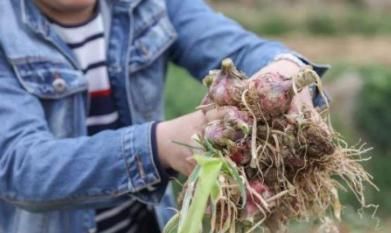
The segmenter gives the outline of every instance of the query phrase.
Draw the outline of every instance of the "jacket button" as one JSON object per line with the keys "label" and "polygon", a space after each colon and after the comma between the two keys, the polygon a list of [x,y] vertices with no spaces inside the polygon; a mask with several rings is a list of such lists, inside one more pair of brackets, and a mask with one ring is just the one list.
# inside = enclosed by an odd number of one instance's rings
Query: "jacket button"
{"label": "jacket button", "polygon": [[63,79],[57,78],[59,79],[55,79],[52,84],[56,92],[60,93],[64,91],[66,87],[66,83]]}

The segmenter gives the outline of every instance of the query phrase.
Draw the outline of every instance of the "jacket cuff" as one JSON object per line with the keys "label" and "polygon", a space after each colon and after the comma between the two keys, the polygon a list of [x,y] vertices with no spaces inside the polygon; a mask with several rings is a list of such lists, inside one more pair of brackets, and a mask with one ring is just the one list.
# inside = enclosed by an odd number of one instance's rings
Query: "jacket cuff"
{"label": "jacket cuff", "polygon": [[[326,103],[330,103],[331,100],[327,92],[324,92],[324,97],[327,99],[324,99],[319,90],[317,86],[315,86],[315,85],[311,87],[311,90],[313,98],[313,106],[321,108],[326,106]],[[327,64],[317,64],[310,61],[306,58],[301,55],[296,53],[297,54],[293,54],[298,57],[301,61],[307,65],[311,66],[316,73],[317,73],[320,78],[322,78],[326,72],[330,69],[331,66]]]}
{"label": "jacket cuff", "polygon": [[128,174],[128,187],[130,194],[136,196],[141,201],[147,203],[158,203],[163,195],[167,185],[167,182],[162,182],[163,180],[162,176],[160,173],[153,154],[151,131],[153,122],[150,122],[129,127],[124,131],[123,138],[123,156]]}
{"label": "jacket cuff", "polygon": [[159,158],[157,142],[156,133],[156,128],[159,123],[160,122],[154,122],[153,124],[152,122],[151,133],[151,140],[152,152],[155,164],[162,179],[162,183],[167,183],[171,177],[173,177],[177,176],[177,172],[174,170],[170,168],[166,169],[162,167]]}

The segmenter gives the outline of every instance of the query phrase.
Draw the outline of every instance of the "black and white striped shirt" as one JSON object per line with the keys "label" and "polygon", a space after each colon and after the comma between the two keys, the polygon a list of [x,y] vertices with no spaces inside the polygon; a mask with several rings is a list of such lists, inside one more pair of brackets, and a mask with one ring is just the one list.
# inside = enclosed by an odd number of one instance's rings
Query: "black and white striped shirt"
{"label": "black and white striped shirt", "polygon": [[[83,72],[87,79],[90,99],[90,109],[86,124],[87,124],[89,136],[106,129],[115,129],[120,127],[119,117],[111,91],[106,62],[106,49],[104,33],[104,26],[101,14],[97,14],[87,22],[81,25],[67,26],[54,22],[53,26],[68,46],[71,48],[79,62]],[[138,232],[153,233],[159,232],[158,225],[152,209],[134,199],[133,199],[114,207],[101,209],[97,209],[95,218],[97,227],[95,233],[134,233]]]}
{"label": "black and white striped shirt", "polygon": [[88,82],[88,89],[90,97],[90,109],[87,121],[88,131],[90,135],[94,134],[104,129],[114,129],[119,127],[119,116],[112,97],[106,62],[106,47],[104,37],[104,31],[102,18],[100,14],[98,14],[85,24],[72,27],[56,24],[54,26],[59,34],[67,44],[71,48],[79,62],[82,70]]}

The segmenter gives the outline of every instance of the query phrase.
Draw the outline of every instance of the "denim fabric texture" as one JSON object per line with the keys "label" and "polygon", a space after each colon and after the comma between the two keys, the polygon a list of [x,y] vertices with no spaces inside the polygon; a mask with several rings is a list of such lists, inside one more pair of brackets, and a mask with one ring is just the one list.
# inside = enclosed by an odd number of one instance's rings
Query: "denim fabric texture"
{"label": "denim fabric texture", "polygon": [[[278,54],[294,52],[277,42],[265,40],[245,30],[241,26],[212,10],[202,0],[100,0],[106,27],[106,31],[109,77],[123,128],[116,130],[108,130],[90,137],[86,136],[86,119],[88,108],[87,82],[73,53],[55,32],[48,21],[31,0],[1,0],[0,5],[0,221],[0,233],[82,233],[91,232],[95,229],[94,208],[110,206],[123,201],[131,195],[143,202],[154,204],[160,225],[163,226],[173,213],[174,199],[171,190],[160,174],[153,158],[151,136],[152,123],[163,120],[163,94],[167,64],[171,61],[185,68],[196,78],[200,80],[211,69],[217,68],[223,58],[231,57],[239,68],[250,75],[271,62]],[[327,68],[318,66],[319,71],[323,72]]]}

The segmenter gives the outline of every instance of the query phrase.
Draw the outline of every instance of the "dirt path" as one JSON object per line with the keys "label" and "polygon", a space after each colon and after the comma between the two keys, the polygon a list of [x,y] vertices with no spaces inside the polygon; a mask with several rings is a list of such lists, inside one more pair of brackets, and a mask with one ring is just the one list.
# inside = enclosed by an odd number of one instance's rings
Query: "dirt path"
{"label": "dirt path", "polygon": [[374,64],[391,65],[391,36],[363,37],[354,36],[348,37],[318,37],[296,36],[277,38],[296,50],[315,61],[330,63],[342,62],[361,65],[364,64]]}

